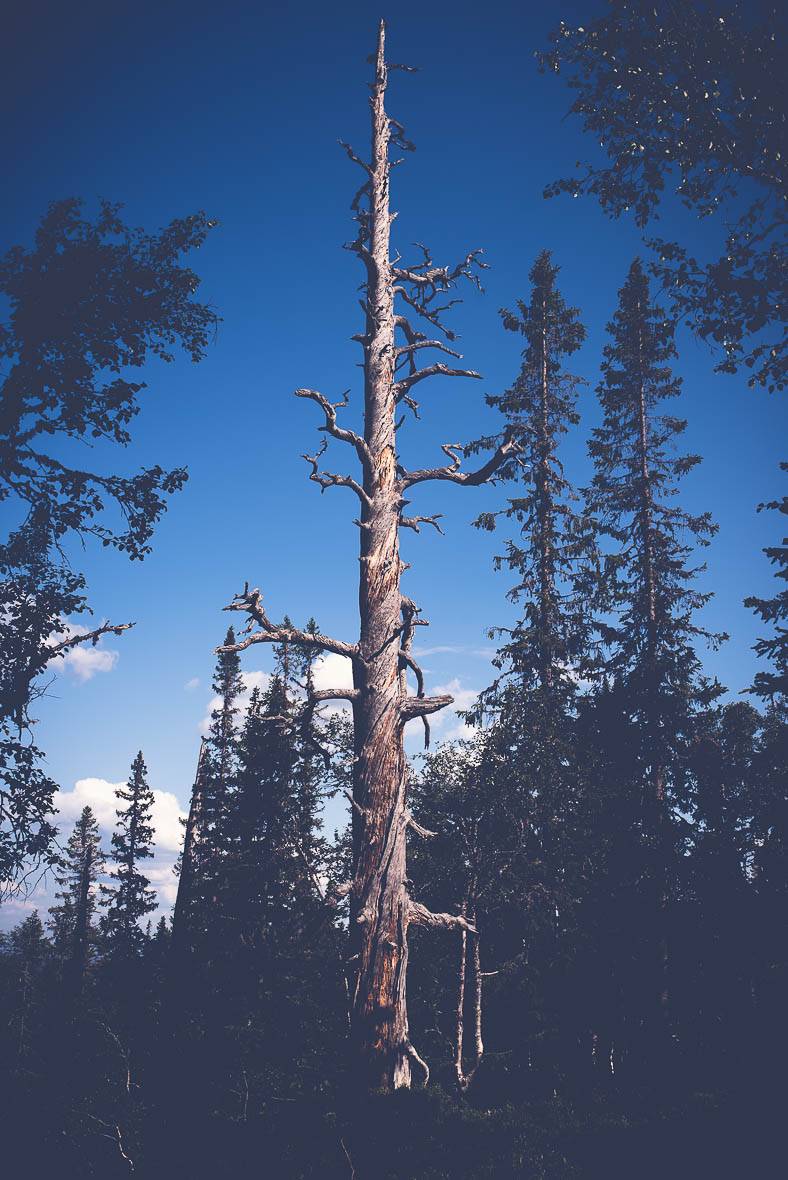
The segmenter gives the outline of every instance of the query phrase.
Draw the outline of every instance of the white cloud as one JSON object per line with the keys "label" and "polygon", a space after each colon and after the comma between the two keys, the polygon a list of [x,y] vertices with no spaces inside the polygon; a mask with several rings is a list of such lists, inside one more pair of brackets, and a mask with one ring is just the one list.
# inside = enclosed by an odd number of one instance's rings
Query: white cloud
{"label": "white cloud", "polygon": [[318,658],[314,666],[314,681],[316,689],[348,689],[353,687],[352,663],[348,657],[333,653],[327,653]]}
{"label": "white cloud", "polygon": [[184,688],[187,691],[192,691],[199,687],[201,683],[200,679],[197,677],[193,677],[185,683]]}

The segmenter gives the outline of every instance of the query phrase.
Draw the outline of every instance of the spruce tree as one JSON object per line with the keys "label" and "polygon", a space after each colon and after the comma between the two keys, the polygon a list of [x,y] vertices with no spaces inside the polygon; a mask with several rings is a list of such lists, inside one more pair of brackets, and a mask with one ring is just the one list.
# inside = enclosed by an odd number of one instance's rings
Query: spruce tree
{"label": "spruce tree", "polygon": [[19,1061],[28,1057],[33,1042],[41,1033],[40,994],[43,974],[50,959],[52,949],[44,934],[44,928],[37,909],[0,939],[0,964],[5,1002],[5,1017],[0,1035],[0,1043],[4,1050],[2,1056],[10,1063],[15,1056]]}
{"label": "spruce tree", "polygon": [[581,379],[566,372],[562,361],[580,347],[586,334],[577,309],[567,306],[557,286],[558,269],[547,250],[540,252],[529,274],[532,286],[528,302],[519,299],[516,312],[501,310],[504,328],[524,336],[523,364],[514,385],[502,395],[488,395],[487,403],[501,412],[507,422],[503,434],[517,441],[520,453],[505,462],[497,478],[518,481],[520,485],[502,512],[481,514],[476,524],[493,529],[499,516],[519,526],[519,537],[507,539],[505,554],[495,559],[498,567],[505,565],[518,576],[507,596],[524,611],[507,638],[496,662],[515,675],[522,689],[538,688],[548,695],[565,683],[583,649],[587,626],[576,586],[576,574],[582,551],[584,532],[573,505],[577,497],[567,479],[558,454],[558,444],[570,425],[578,424],[577,392]]}
{"label": "spruce tree", "polygon": [[[485,762],[495,766],[495,791],[511,822],[520,827],[519,852],[509,865],[507,890],[489,892],[488,903],[498,914],[500,951],[508,957],[525,943],[529,946],[529,985],[513,1001],[522,1015],[520,1039],[539,1040],[543,1059],[547,1050],[543,1027],[535,1037],[533,1022],[545,1008],[542,984],[556,951],[556,913],[562,914],[561,928],[566,929],[572,870],[571,834],[575,828],[576,763],[573,724],[579,671],[591,662],[588,590],[594,564],[594,538],[576,511],[577,494],[566,477],[559,450],[568,429],[578,423],[577,400],[581,379],[566,371],[565,360],[579,349],[586,335],[577,310],[567,305],[557,285],[558,270],[548,251],[541,251],[530,272],[531,290],[527,299],[519,300],[516,311],[502,310],[503,327],[523,337],[522,365],[516,381],[504,394],[486,398],[505,418],[504,435],[515,440],[520,452],[504,464],[499,476],[517,484],[502,512],[482,514],[476,524],[490,530],[504,523],[518,528],[495,563],[515,574],[516,580],[507,595],[518,611],[514,626],[490,632],[504,637],[495,661],[502,674],[481,697],[478,714],[491,713],[496,721],[488,736]],[[475,957],[479,947],[473,940],[467,945]],[[489,922],[479,913],[480,930]],[[501,826],[502,848],[509,843]]]}
{"label": "spruce tree", "polygon": [[642,889],[643,905],[634,918],[642,941],[641,981],[634,988],[652,996],[653,1003],[640,997],[652,1015],[645,1022],[664,1045],[669,1000],[667,927],[671,868],[677,850],[672,808],[688,806],[686,763],[693,716],[720,692],[704,680],[695,645],[700,638],[715,644],[725,637],[709,634],[695,618],[712,595],[697,590],[694,579],[705,567],[691,565],[695,546],[706,546],[716,530],[709,513],[691,515],[675,503],[679,480],[701,461],[698,455],[676,456],[674,449],[687,421],[663,412],[663,403],[678,396],[682,380],[673,375],[669,364],[675,357],[674,326],[651,300],[648,281],[639,259],[631,264],[609,331],[599,391],[604,421],[593,433],[589,448],[595,470],[585,509],[607,545],[604,576],[598,586],[597,613],[605,618],[600,630],[608,651],[607,671],[615,692],[621,695],[628,726],[621,739],[631,746],[632,790],[641,802],[637,824],[640,838],[630,867],[631,881]]}
{"label": "spruce tree", "polygon": [[108,906],[102,922],[102,928],[111,948],[125,958],[139,953],[146,940],[139,921],[157,908],[156,894],[149,886],[149,879],[139,871],[139,862],[152,857],[154,831],[152,825],[153,794],[147,782],[147,769],[141,750],[132,763],[130,776],[126,786],[116,789],[116,796],[124,805],[117,812],[117,826],[111,840],[111,858],[116,866],[112,873],[115,883],[113,888],[103,887],[103,891],[108,900]]}
{"label": "spruce tree", "polygon": [[198,878],[197,891],[201,913],[197,918],[197,926],[207,929],[216,923],[223,885],[223,876],[230,837],[228,827],[237,785],[239,732],[238,727],[239,701],[243,688],[239,655],[226,647],[235,643],[234,629],[230,626],[226,634],[223,648],[219,651],[212,684],[213,691],[220,700],[211,713],[210,729],[207,736],[202,781],[200,836],[198,848]]}
{"label": "spruce tree", "polygon": [[[775,633],[771,637],[759,639],[755,645],[755,650],[759,656],[766,657],[774,666],[774,671],[759,671],[756,675],[751,691],[763,698],[774,701],[776,697],[784,699],[788,696],[788,537],[783,537],[780,545],[767,547],[764,551],[771,564],[776,567],[775,575],[785,587],[771,598],[749,597],[745,600],[745,605],[755,611],[762,621],[772,625]],[[765,509],[777,510],[784,515],[788,515],[788,495],[778,500],[759,505],[758,512]],[[788,473],[788,463],[781,463],[781,469]]]}
{"label": "spruce tree", "polygon": [[91,808],[86,805],[77,820],[56,875],[60,889],[55,894],[61,903],[50,909],[50,927],[53,933],[55,946],[62,957],[67,980],[76,993],[81,990],[89,960],[91,943],[96,939],[93,918],[97,905],[97,882],[104,870],[105,860],[101,847],[98,824]]}

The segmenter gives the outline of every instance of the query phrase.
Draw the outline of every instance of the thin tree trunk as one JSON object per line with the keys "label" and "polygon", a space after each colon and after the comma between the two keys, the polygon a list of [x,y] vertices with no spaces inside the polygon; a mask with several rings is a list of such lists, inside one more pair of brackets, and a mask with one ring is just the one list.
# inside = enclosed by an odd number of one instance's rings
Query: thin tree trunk
{"label": "thin tree trunk", "polygon": [[[483,1017],[482,999],[483,979],[481,968],[480,938],[476,924],[477,918],[475,904],[470,904],[466,899],[460,912],[477,931],[471,934],[469,943],[467,930],[462,928],[458,976],[456,1017],[455,1070],[459,1089],[464,1093],[469,1088],[480,1065],[484,1054],[484,1048],[482,1031]],[[468,1067],[466,1070],[465,1037],[465,1014],[470,1016],[473,1039],[473,1048]]]}
{"label": "thin tree trunk", "polygon": [[[466,980],[467,944],[467,932],[464,928],[460,933],[460,950],[458,964],[458,973],[455,1032],[455,1072],[459,1089],[463,1092],[466,1088],[466,1082],[464,1068],[464,1028]],[[461,912],[463,916],[467,916],[467,903],[463,903]]]}

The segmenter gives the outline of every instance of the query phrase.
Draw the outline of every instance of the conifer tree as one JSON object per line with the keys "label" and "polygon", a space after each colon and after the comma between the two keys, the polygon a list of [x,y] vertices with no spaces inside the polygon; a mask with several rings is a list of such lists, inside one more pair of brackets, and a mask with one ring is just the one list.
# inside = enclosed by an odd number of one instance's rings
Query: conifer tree
{"label": "conifer tree", "polygon": [[556,284],[559,268],[552,263],[549,251],[540,252],[530,272],[531,290],[529,301],[518,300],[517,312],[502,310],[503,327],[524,337],[523,363],[516,382],[503,395],[488,395],[487,403],[500,411],[506,421],[505,432],[519,443],[520,454],[506,461],[498,478],[518,479],[522,485],[502,512],[481,514],[476,524],[493,529],[499,516],[519,526],[520,538],[507,540],[505,555],[495,559],[498,568],[505,564],[519,578],[507,596],[524,610],[499,654],[497,663],[515,675],[522,689],[539,688],[548,695],[565,683],[583,647],[588,624],[576,588],[576,571],[582,550],[583,530],[572,505],[576,499],[558,455],[558,444],[570,425],[579,423],[575,400],[580,379],[564,371],[563,358],[577,351],[586,336],[577,309],[567,306]]}
{"label": "conifer tree", "polygon": [[663,411],[663,403],[678,396],[682,381],[671,373],[670,362],[676,355],[673,326],[651,300],[648,281],[639,259],[632,263],[609,330],[599,389],[604,421],[593,433],[589,448],[596,472],[587,495],[587,513],[610,546],[596,606],[599,614],[608,616],[600,630],[609,653],[607,670],[617,691],[623,694],[633,755],[633,790],[642,800],[639,821],[641,865],[632,864],[633,879],[650,882],[651,898],[639,924],[647,948],[644,952],[644,987],[652,992],[660,1017],[648,1027],[664,1027],[668,1014],[668,951],[666,930],[671,847],[675,847],[671,824],[671,806],[682,802],[692,714],[709,703],[720,689],[704,682],[695,644],[701,638],[715,644],[725,637],[709,634],[694,617],[712,595],[700,591],[692,584],[703,566],[691,566],[694,546],[706,546],[716,530],[709,513],[691,515],[675,503],[679,480],[701,460],[697,455],[676,456],[673,446],[686,428],[686,421]]}
{"label": "conifer tree", "polygon": [[140,920],[155,909],[157,904],[155,891],[149,888],[149,879],[139,871],[139,862],[152,857],[154,831],[152,825],[153,794],[147,782],[147,768],[141,750],[134,759],[126,787],[116,789],[116,796],[124,805],[116,813],[118,822],[111,840],[111,858],[116,867],[112,872],[115,882],[114,888],[102,887],[109,904],[102,922],[102,928],[112,948],[125,957],[138,953],[145,941],[144,933],[139,924]]}
{"label": "conifer tree", "polygon": [[[502,512],[481,514],[476,524],[491,530],[503,522],[519,528],[495,563],[517,575],[507,595],[519,611],[513,627],[493,630],[504,638],[494,662],[502,674],[481,697],[476,718],[491,712],[496,723],[488,735],[485,762],[495,764],[495,790],[512,822],[521,826],[520,853],[507,870],[520,904],[509,907],[509,944],[528,944],[532,978],[540,977],[540,947],[554,958],[554,939],[543,939],[543,931],[556,929],[555,913],[564,915],[570,894],[566,884],[572,879],[570,834],[576,827],[575,807],[577,754],[574,749],[573,720],[579,669],[591,663],[588,591],[594,564],[593,536],[574,508],[578,498],[564,472],[559,450],[568,429],[579,421],[576,405],[581,379],[566,371],[564,360],[578,350],[586,335],[577,309],[568,306],[557,286],[558,269],[548,251],[541,251],[530,272],[531,290],[527,300],[519,300],[516,312],[502,310],[503,327],[524,337],[521,369],[510,390],[486,400],[505,417],[505,433],[516,440],[520,453],[503,464],[501,476],[517,484]],[[508,843],[502,827],[498,832],[505,847]],[[539,988],[531,988],[534,1003]]]}
{"label": "conifer tree", "polygon": [[277,673],[264,694],[254,688],[240,740],[240,762],[237,790],[233,807],[231,867],[233,903],[230,910],[241,925],[243,938],[266,941],[274,937],[286,906],[283,890],[282,870],[287,861],[292,859],[294,838],[294,774],[297,755],[294,740],[294,717],[282,677]]}
{"label": "conifer tree", "polygon": [[172,921],[172,935],[171,944],[173,952],[180,957],[192,949],[195,915],[194,911],[199,898],[200,885],[201,855],[200,843],[203,831],[203,803],[207,766],[206,739],[202,737],[200,745],[188,816],[184,824],[184,843],[174,869],[179,879]]}
{"label": "conifer tree", "polygon": [[201,798],[200,839],[197,847],[199,904],[201,915],[197,922],[207,929],[217,917],[222,886],[222,877],[230,838],[228,828],[234,793],[237,788],[239,699],[243,690],[239,656],[231,649],[235,641],[234,629],[230,627],[226,633],[224,646],[219,652],[211,687],[219,700],[212,712],[201,776]]}
{"label": "conifer tree", "polygon": [[34,1026],[35,1017],[40,1023],[41,1013],[35,1010],[43,971],[51,956],[51,945],[44,936],[44,928],[37,909],[8,933],[0,942],[0,949],[4,950],[2,979],[5,999],[6,1017],[0,1041],[8,1052],[2,1055],[10,1061],[14,1055],[19,1061],[28,1055],[32,1040],[41,1030]]}
{"label": "conifer tree", "polygon": [[[776,567],[775,576],[786,586],[771,598],[749,597],[745,600],[745,605],[755,611],[763,622],[772,624],[775,634],[767,638],[758,639],[755,647],[757,654],[768,659],[774,666],[774,671],[758,671],[751,691],[765,699],[786,698],[788,694],[788,537],[783,537],[780,545],[767,547],[764,551],[771,564]],[[766,509],[777,510],[784,515],[788,515],[788,495],[781,499],[759,505],[758,511]],[[788,463],[781,463],[781,469],[788,473]]]}
{"label": "conifer tree", "polygon": [[104,870],[105,860],[101,847],[98,823],[91,808],[87,806],[82,810],[67,844],[64,857],[56,873],[56,879],[61,889],[55,893],[61,904],[50,908],[50,926],[53,932],[55,946],[63,958],[67,977],[75,992],[81,991],[89,961],[90,947],[95,935],[93,918],[97,905],[97,882]]}

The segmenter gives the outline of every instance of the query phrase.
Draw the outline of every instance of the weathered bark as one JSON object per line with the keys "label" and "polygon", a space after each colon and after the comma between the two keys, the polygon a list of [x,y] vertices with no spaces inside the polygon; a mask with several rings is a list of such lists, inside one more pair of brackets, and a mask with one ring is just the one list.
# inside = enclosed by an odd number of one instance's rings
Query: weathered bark
{"label": "weathered bark", "polygon": [[[429,339],[395,308],[397,298],[451,341],[453,337],[439,319],[444,308],[433,303],[464,277],[477,282],[474,267],[482,266],[476,250],[454,267],[437,266],[423,246],[424,260],[408,269],[392,262],[390,254],[390,146],[411,151],[401,126],[386,114],[385,103],[389,67],[385,59],[385,29],[381,21],[371,94],[371,161],[363,161],[349,145],[343,145],[351,161],[363,170],[366,178],[353,203],[359,233],[350,246],[365,266],[365,331],[356,337],[364,354],[364,435],[338,425],[337,410],[348,402],[331,403],[315,389],[298,389],[295,395],[315,401],[325,416],[324,433],[352,447],[361,465],[360,479],[319,469],[326,442],[315,455],[304,455],[311,468],[310,478],[322,488],[343,487],[353,492],[360,504],[359,641],[353,644],[273,623],[264,610],[260,591],[245,589],[228,608],[248,613],[247,637],[232,646],[238,651],[255,643],[295,643],[351,658],[354,689],[312,693],[310,706],[334,697],[352,702],[355,752],[352,800],[354,874],[350,894],[353,977],[351,988],[351,1040],[358,1078],[369,1089],[409,1087],[414,1062],[426,1081],[430,1072],[409,1040],[406,995],[409,925],[473,930],[463,915],[434,914],[408,895],[406,867],[406,829],[429,836],[408,813],[404,726],[410,718],[425,718],[451,702],[451,696],[426,697],[422,674],[411,653],[412,629],[421,623],[416,606],[401,592],[400,526],[418,530],[421,522],[437,526],[437,517],[404,517],[406,489],[432,479],[473,487],[487,480],[517,447],[508,439],[477,472],[461,471],[461,446],[445,443],[446,466],[407,472],[397,464],[397,405],[418,410],[412,391],[420,381],[432,376],[480,376],[472,371],[432,363],[418,369],[417,356],[428,347],[459,356],[439,340]],[[416,676],[417,695],[408,695],[407,672]]]}

